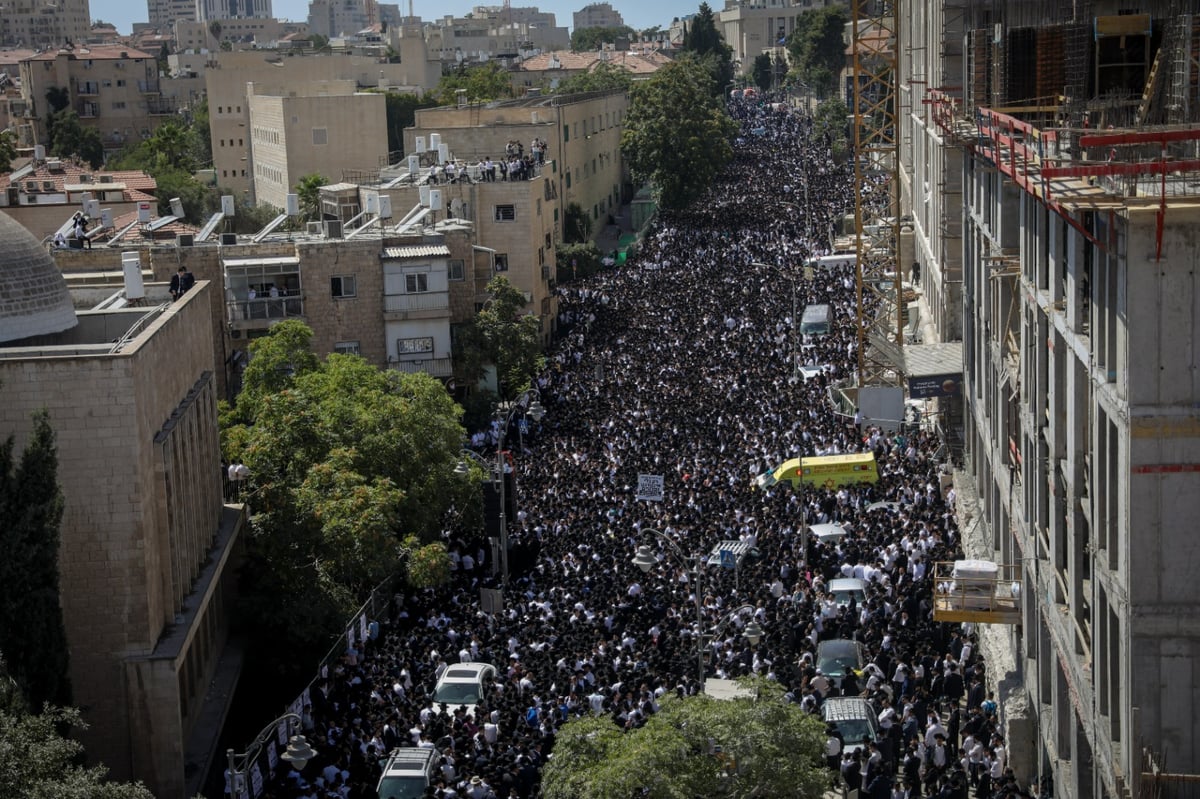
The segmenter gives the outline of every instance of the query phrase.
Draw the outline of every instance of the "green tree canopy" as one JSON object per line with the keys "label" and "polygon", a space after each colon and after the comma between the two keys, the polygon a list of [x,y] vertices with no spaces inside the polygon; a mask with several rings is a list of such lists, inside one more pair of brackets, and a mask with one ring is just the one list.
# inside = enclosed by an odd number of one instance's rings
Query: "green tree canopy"
{"label": "green tree canopy", "polygon": [[788,39],[787,45],[793,64],[792,74],[799,80],[809,86],[818,97],[824,98],[835,92],[837,77],[845,65],[845,45],[843,39],[845,27],[851,21],[846,7],[841,4],[803,12],[797,18],[796,27]]}
{"label": "green tree canopy", "polygon": [[450,73],[443,76],[432,94],[443,105],[451,105],[457,103],[457,89],[465,89],[467,102],[476,103],[512,97],[512,87],[509,74],[496,61],[490,61],[483,65],[470,67],[462,65]]}
{"label": "green tree canopy", "polygon": [[223,448],[227,458],[240,458],[251,471],[251,519],[243,590],[250,614],[264,638],[293,653],[297,646],[320,649],[379,581],[399,572],[406,546],[401,543],[410,533],[423,543],[435,539],[452,508],[463,526],[479,523],[469,515],[479,487],[454,474],[465,432],[459,421],[461,411],[437,380],[427,375],[378,370],[358,356],[334,354],[321,361],[308,349],[312,331],[296,320],[287,320],[273,327],[270,334],[253,342],[237,409],[223,415]]}
{"label": "green tree canopy", "polygon": [[669,694],[643,727],[624,733],[608,715],[572,720],[559,729],[553,754],[543,772],[542,792],[545,799],[573,799],[580,796],[641,797],[648,799],[692,799],[696,797],[820,797],[828,785],[828,773],[823,769],[824,726],[819,719],[784,699],[780,685],[762,680],[753,682],[757,697],[722,700],[703,695],[681,699]]}
{"label": "green tree canopy", "polygon": [[592,219],[588,212],[577,202],[569,202],[564,210],[564,242],[569,243],[582,243],[588,240],[592,229]]}
{"label": "green tree canopy", "polygon": [[14,440],[11,436],[0,445],[0,550],[5,554],[0,560],[0,645],[12,674],[34,708],[41,708],[43,703],[62,704],[70,701],[71,690],[68,675],[68,650],[61,608],[58,560],[63,500],[57,476],[57,452],[54,433],[45,410],[34,415],[32,433],[18,464],[14,464]]}
{"label": "green tree canopy", "polygon": [[600,49],[602,44],[614,44],[618,38],[633,39],[637,33],[627,25],[618,27],[592,27],[575,29],[571,35],[570,49],[574,52],[587,52]]}
{"label": "green tree canopy", "polygon": [[503,275],[496,275],[487,285],[488,299],[483,310],[461,328],[455,342],[454,358],[459,375],[465,382],[472,385],[480,382],[487,364],[495,365],[501,399],[512,399],[529,387],[534,376],[544,366],[541,341],[541,320],[536,316],[525,312],[526,301],[523,293]]}
{"label": "green tree canopy", "polygon": [[723,93],[725,88],[733,81],[734,73],[732,58],[732,49],[725,41],[716,24],[716,16],[707,2],[702,2],[690,26],[685,31],[682,47],[683,52],[693,54],[705,64],[713,81],[714,93]]}
{"label": "green tree canopy", "polygon": [[623,67],[601,61],[592,70],[574,75],[561,82],[556,90],[557,94],[568,94],[601,91],[619,90],[628,91],[633,81],[631,72]]}
{"label": "green tree canopy", "polygon": [[848,117],[850,113],[846,104],[839,98],[833,97],[819,103],[814,113],[814,121],[811,134],[814,138],[827,139],[834,160],[840,163],[844,161],[849,153],[851,145],[848,136]]}
{"label": "green tree canopy", "polygon": [[106,781],[107,768],[100,766],[86,768],[80,765],[83,748],[78,741],[61,735],[59,730],[84,728],[79,711],[72,708],[45,707],[42,713],[33,715],[7,705],[0,709],[0,796],[11,799],[154,799],[152,793],[141,783],[118,783]]}
{"label": "green tree canopy", "polygon": [[16,134],[11,130],[0,131],[0,172],[6,172],[11,171],[11,163],[18,156]]}
{"label": "green tree canopy", "polygon": [[313,220],[320,218],[320,188],[328,183],[327,179],[319,173],[311,173],[300,177],[295,187],[300,207],[301,217],[305,220]]}
{"label": "green tree canopy", "polygon": [[415,125],[415,114],[418,109],[438,106],[438,98],[434,95],[417,95],[390,91],[385,93],[388,146],[389,153],[400,154],[404,153],[403,130]]}
{"label": "green tree canopy", "polygon": [[762,53],[755,57],[752,69],[754,84],[763,91],[768,91],[771,87],[773,75],[773,65],[770,55],[766,53]]}
{"label": "green tree canopy", "polygon": [[667,208],[681,208],[706,187],[732,156],[732,140],[736,132],[736,125],[718,101],[710,71],[695,57],[684,55],[663,67],[648,80],[634,84],[629,108],[622,133],[621,146],[635,179],[651,182],[660,205]]}
{"label": "green tree canopy", "polygon": [[65,158],[78,158],[89,163],[94,168],[99,168],[104,162],[104,150],[101,135],[96,128],[83,125],[74,109],[67,108],[53,113],[50,118],[50,134],[49,153]]}

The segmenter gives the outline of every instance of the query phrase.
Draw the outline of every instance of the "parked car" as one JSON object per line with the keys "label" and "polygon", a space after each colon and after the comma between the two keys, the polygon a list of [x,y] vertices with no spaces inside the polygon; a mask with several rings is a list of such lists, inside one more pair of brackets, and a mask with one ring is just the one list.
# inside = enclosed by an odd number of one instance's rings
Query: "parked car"
{"label": "parked car", "polygon": [[447,667],[438,680],[432,696],[433,704],[436,710],[445,704],[451,714],[460,707],[472,712],[477,704],[487,699],[496,673],[495,669],[491,664],[469,662],[453,664]]}
{"label": "parked car", "polygon": [[820,642],[817,647],[816,658],[816,667],[835,685],[840,688],[842,680],[850,670],[861,671],[864,664],[862,645],[856,641],[845,639],[833,639]]}
{"label": "parked car", "polygon": [[829,592],[833,594],[836,603],[839,607],[848,606],[853,598],[857,607],[861,607],[866,598],[866,592],[867,584],[865,580],[857,578],[837,578],[829,581],[827,588]]}
{"label": "parked car", "polygon": [[870,741],[876,740],[878,732],[878,722],[872,706],[866,699],[859,697],[832,697],[825,700],[821,706],[822,719],[828,724],[834,725],[840,734],[843,742],[843,751],[856,752],[864,747],[864,738]]}
{"label": "parked car", "polygon": [[401,747],[393,750],[384,766],[377,788],[378,799],[420,799],[426,795],[426,788],[431,785],[440,773],[438,762],[439,753],[432,749],[412,747]]}

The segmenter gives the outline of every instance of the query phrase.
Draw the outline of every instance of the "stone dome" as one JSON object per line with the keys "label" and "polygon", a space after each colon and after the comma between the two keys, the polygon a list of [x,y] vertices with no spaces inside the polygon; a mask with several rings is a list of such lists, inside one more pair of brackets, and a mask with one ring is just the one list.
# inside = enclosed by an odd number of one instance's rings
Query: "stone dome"
{"label": "stone dome", "polygon": [[58,333],[76,326],[77,320],[66,282],[53,258],[35,236],[6,213],[0,211],[0,343],[11,342],[32,337]]}

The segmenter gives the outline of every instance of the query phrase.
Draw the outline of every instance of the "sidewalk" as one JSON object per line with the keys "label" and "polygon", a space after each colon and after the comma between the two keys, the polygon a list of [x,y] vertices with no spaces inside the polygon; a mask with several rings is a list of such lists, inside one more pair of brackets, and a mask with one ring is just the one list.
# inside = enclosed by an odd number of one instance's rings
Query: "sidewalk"
{"label": "sidewalk", "polygon": [[605,223],[593,239],[603,257],[610,254],[621,247],[622,238],[635,234],[631,224],[632,217],[629,204],[624,204],[615,210],[614,217],[616,224],[607,224],[607,218],[597,221],[598,226],[601,221]]}

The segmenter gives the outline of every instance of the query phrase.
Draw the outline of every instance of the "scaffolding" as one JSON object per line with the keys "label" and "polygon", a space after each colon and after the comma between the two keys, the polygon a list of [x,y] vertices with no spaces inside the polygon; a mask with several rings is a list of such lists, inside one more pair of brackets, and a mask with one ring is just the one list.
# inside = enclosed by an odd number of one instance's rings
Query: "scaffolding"
{"label": "scaffolding", "polygon": [[855,210],[857,264],[856,278],[858,385],[897,385],[902,380],[905,315],[901,269],[898,259],[900,236],[900,141],[898,71],[900,0],[853,0],[851,34],[856,193]]}

